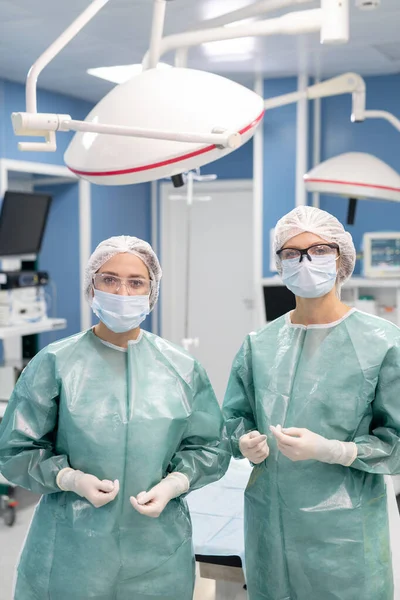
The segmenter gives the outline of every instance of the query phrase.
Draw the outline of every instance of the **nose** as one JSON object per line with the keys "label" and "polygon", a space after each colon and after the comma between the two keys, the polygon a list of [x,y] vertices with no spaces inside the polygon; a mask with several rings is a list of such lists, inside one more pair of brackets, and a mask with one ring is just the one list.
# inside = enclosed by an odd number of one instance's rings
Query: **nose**
{"label": "nose", "polygon": [[127,286],[126,282],[121,282],[120,288],[119,289],[117,293],[117,295],[129,296],[127,295],[129,295]]}

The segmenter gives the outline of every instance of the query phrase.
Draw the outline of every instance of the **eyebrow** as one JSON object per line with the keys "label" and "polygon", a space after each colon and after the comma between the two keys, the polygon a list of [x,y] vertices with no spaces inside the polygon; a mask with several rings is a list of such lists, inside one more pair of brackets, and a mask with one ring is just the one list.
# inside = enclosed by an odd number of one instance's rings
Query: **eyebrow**
{"label": "eyebrow", "polygon": [[302,248],[298,246],[286,246],[281,249],[284,249],[301,250],[306,249],[310,249],[310,248],[322,245],[336,245],[328,242],[317,242],[305,248],[304,247]]}
{"label": "eyebrow", "polygon": [[[125,277],[129,279],[134,278],[147,279],[147,277],[145,275],[141,274],[132,274],[127,277]],[[111,271],[105,271],[103,272],[99,272],[99,274],[104,274],[113,276],[117,277],[121,277],[118,273]]]}

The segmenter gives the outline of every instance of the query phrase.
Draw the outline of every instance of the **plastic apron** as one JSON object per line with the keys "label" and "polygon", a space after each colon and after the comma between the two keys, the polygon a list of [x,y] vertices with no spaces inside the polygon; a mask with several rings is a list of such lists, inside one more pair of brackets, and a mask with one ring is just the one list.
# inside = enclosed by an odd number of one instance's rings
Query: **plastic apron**
{"label": "plastic apron", "polygon": [[[129,342],[128,352],[103,344],[91,330],[48,346],[30,362],[18,381],[0,429],[0,469],[11,482],[43,495],[35,513],[18,568],[14,600],[191,600],[194,586],[194,561],[189,514],[185,500],[180,498],[172,500],[157,520],[136,513],[128,498],[154,486],[167,472],[178,471],[187,474],[193,490],[221,478],[229,463],[229,455],[220,445],[222,418],[219,407],[206,374],[199,364],[182,350],[151,334],[145,333],[135,342]],[[56,485],[56,476],[60,469],[69,466],[104,479],[120,479],[120,492],[114,502],[96,510],[87,500],[69,492],[61,492]]]}
{"label": "plastic apron", "polygon": [[[259,332],[248,336],[234,363],[224,403],[224,411],[233,454],[240,457],[238,444],[241,435],[255,428],[268,435],[270,450],[268,459],[254,468],[245,493],[245,527],[248,592],[249,600],[393,600],[393,584],[386,489],[383,475],[400,473],[400,329],[387,321],[356,311],[350,311],[343,320],[328,325],[304,327],[291,324],[289,315],[276,320]],[[279,452],[268,426],[305,427],[327,438],[356,442],[359,456],[350,468],[309,461],[292,462]],[[400,540],[394,533],[393,545]]]}

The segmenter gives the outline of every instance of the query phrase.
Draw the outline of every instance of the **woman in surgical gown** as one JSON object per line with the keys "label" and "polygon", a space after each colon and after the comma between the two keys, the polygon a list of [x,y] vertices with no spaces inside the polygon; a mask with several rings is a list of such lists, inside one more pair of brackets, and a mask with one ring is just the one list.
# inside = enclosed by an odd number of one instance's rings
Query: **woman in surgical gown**
{"label": "woman in surgical gown", "polygon": [[247,337],[234,362],[224,404],[224,411],[233,454],[237,457],[246,456],[255,465],[245,493],[245,520],[246,560],[249,600],[393,600],[393,579],[384,475],[400,473],[400,330],[388,321],[350,308],[340,301],[340,287],[352,274],[355,262],[355,249],[350,235],[334,217],[316,208],[298,207],[278,222],[275,232],[276,264],[285,284],[296,296],[296,309]]}
{"label": "woman in surgical gown", "polygon": [[222,416],[208,378],[202,367],[179,347],[140,329],[140,325],[156,302],[161,272],[157,258],[149,244],[133,237],[119,236],[102,242],[93,253],[87,268],[85,290],[87,298],[100,321],[95,327],[46,347],[30,362],[17,383],[0,429],[0,471],[11,482],[43,495],[37,507],[18,567],[14,600],[191,600],[194,586],[194,560],[192,548],[190,516],[182,494],[219,479],[228,467],[229,455],[220,445]]}

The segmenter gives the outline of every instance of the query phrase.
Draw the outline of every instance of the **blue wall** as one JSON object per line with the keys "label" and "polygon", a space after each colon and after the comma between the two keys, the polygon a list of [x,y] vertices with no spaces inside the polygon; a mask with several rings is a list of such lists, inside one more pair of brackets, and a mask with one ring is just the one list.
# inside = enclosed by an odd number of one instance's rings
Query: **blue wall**
{"label": "blue wall", "polygon": [[[275,226],[278,219],[294,208],[295,196],[296,141],[296,105],[293,104],[266,112],[264,119],[264,170],[264,214],[263,218],[264,240],[263,272],[265,277],[273,276],[269,269],[270,259],[270,230]],[[296,91],[297,82],[295,78],[265,80],[264,84],[264,97],[268,98]]]}
{"label": "blue wall", "polygon": [[253,140],[251,140],[232,153],[220,159],[201,168],[201,174],[217,174],[218,179],[253,179]]}
{"label": "blue wall", "polygon": [[[78,223],[79,209],[77,184],[47,187],[47,189],[53,196],[53,202],[39,260],[39,267],[48,271],[57,288],[57,316],[67,318],[68,326],[66,330],[40,336],[40,345],[44,345],[55,339],[76,333],[80,330],[80,319],[79,236]],[[135,235],[150,241],[151,223],[150,186],[146,184],[129,186],[92,186],[92,250],[101,240],[114,235]],[[10,118],[11,112],[25,111],[25,93],[24,86],[12,82],[0,80],[0,158],[9,158],[19,160],[63,165],[63,155],[73,134],[63,133],[57,135],[57,151],[53,153],[20,153],[16,144],[24,138],[17,139],[14,135]],[[61,95],[39,90],[38,95],[38,110],[45,112],[54,112],[68,114],[77,119],[84,119],[92,107],[91,103]],[[152,326],[149,321],[146,326]]]}

